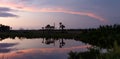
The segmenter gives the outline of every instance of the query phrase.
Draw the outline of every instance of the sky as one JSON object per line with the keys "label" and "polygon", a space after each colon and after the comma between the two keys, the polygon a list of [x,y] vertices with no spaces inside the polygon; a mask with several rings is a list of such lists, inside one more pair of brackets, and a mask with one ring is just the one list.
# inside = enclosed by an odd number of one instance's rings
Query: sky
{"label": "sky", "polygon": [[27,29],[40,29],[48,24],[52,25],[56,24],[56,28],[57,27],[59,26],[59,22],[62,22],[66,27],[67,28],[71,28],[75,29],[82,28],[95,28],[100,26],[98,25],[120,24],[120,5],[120,0],[0,0],[0,24],[8,25],[12,27],[14,29],[22,29],[20,28]]}

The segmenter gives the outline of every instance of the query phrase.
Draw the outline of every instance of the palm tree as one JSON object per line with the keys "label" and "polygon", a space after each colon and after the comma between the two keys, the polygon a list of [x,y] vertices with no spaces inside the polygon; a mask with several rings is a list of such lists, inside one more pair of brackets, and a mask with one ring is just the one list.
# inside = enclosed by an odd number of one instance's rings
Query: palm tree
{"label": "palm tree", "polygon": [[61,23],[63,22],[58,23],[60,24],[60,28],[62,31],[65,27],[66,26]]}

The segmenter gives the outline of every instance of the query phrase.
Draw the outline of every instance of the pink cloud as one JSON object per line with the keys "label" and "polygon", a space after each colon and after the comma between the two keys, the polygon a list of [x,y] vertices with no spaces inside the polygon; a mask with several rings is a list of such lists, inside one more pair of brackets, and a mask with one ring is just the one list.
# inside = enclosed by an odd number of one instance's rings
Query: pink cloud
{"label": "pink cloud", "polygon": [[90,12],[78,12],[69,10],[62,8],[39,8],[32,6],[27,6],[23,4],[10,3],[6,2],[8,3],[2,2],[1,1],[0,6],[2,6],[14,8],[20,10],[32,12],[58,12],[70,14],[73,14],[86,16],[96,19],[103,22],[104,22],[108,21],[102,17]]}
{"label": "pink cloud", "polygon": [[41,9],[36,9],[36,11],[41,12],[61,12],[71,14],[81,15],[91,17],[100,21],[105,22],[106,22],[106,19],[103,18],[93,13],[87,12],[80,12],[72,11],[61,8],[54,8],[56,9],[52,8],[43,8]]}

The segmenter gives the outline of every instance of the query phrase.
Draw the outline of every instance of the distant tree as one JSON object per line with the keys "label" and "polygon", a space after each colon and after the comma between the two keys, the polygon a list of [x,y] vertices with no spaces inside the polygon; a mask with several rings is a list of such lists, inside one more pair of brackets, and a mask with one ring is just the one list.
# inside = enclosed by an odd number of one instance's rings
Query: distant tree
{"label": "distant tree", "polygon": [[65,27],[64,25],[61,25],[61,26],[62,31]]}
{"label": "distant tree", "polygon": [[62,23],[62,22],[60,22],[59,24],[61,27]]}
{"label": "distant tree", "polygon": [[50,29],[51,26],[49,24],[45,26],[46,29]]}
{"label": "distant tree", "polygon": [[61,22],[58,24],[60,25],[60,29],[63,30],[64,30],[65,26],[66,25],[61,24],[63,23]]}
{"label": "distant tree", "polygon": [[55,29],[55,27],[48,24],[49,25],[45,26],[46,29],[51,30]]}
{"label": "distant tree", "polygon": [[12,28],[9,26],[8,26],[0,24],[0,31],[4,31],[2,32],[6,31],[8,31]]}

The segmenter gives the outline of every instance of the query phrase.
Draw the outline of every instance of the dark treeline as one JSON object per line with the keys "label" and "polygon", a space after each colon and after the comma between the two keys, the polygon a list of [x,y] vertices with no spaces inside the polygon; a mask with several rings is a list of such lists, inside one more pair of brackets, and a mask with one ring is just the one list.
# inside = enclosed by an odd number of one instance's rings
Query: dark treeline
{"label": "dark treeline", "polygon": [[88,29],[84,31],[82,31],[81,35],[77,36],[80,38],[78,39],[75,40],[81,40],[81,41],[95,45],[96,45],[103,48],[103,47],[106,48],[112,48],[113,45],[116,40],[119,45],[120,43],[120,25],[118,25],[114,24],[116,25],[111,25],[107,26],[109,25],[103,26],[98,27],[100,28],[92,29]]}
{"label": "dark treeline", "polygon": [[[72,39],[76,36],[82,32],[78,30],[77,31],[73,30],[63,30],[65,31],[57,30],[9,30],[11,31],[0,32],[0,37],[1,39],[10,38],[20,37],[25,38],[68,38]],[[73,36],[73,34],[74,34],[74,35]]]}

